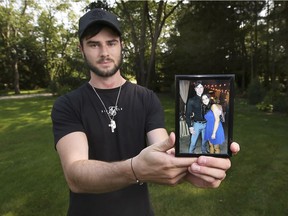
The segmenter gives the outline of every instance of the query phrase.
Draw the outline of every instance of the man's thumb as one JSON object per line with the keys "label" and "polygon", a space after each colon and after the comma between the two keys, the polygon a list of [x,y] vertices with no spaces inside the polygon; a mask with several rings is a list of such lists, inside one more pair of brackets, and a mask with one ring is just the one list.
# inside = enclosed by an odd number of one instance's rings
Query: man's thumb
{"label": "man's thumb", "polygon": [[152,145],[158,149],[156,150],[162,151],[160,152],[165,152],[170,149],[174,147],[175,141],[175,134],[172,132],[171,132],[168,138],[165,141]]}

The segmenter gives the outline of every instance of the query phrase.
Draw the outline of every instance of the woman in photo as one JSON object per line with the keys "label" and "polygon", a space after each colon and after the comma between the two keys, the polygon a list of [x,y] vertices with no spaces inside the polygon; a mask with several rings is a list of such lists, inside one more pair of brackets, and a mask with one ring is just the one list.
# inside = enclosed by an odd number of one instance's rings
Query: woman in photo
{"label": "woman in photo", "polygon": [[211,98],[212,97],[208,94],[203,94],[202,97],[202,108],[203,114],[207,122],[206,125],[205,135],[204,136],[205,140],[208,140],[210,152],[212,154],[217,154],[221,153],[220,146],[224,143],[225,139],[223,126],[221,121],[220,120],[220,116],[223,116],[223,112],[222,107],[220,104],[215,104]]}

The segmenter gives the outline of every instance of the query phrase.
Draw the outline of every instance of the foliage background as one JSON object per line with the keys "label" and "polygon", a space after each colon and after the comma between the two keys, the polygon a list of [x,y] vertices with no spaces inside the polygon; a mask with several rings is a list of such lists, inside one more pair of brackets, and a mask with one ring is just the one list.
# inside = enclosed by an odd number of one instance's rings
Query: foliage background
{"label": "foliage background", "polygon": [[124,44],[124,64],[122,70],[122,74],[129,78],[136,79],[138,84],[146,86],[156,91],[166,91],[171,89],[175,74],[231,73],[236,74],[236,83],[240,92],[246,96],[250,84],[257,80],[264,89],[265,94],[259,104],[264,108],[271,105],[279,111],[286,109],[287,102],[280,104],[275,104],[272,95],[277,95],[287,101],[288,49],[288,1],[282,1],[178,1],[114,1],[97,1],[93,2],[68,0],[62,1],[24,1],[2,0],[0,4],[0,74],[0,89],[7,91],[13,88],[17,95],[24,89],[50,88],[52,92],[62,94],[78,86],[87,78],[88,70],[85,65],[78,49],[78,40],[77,36],[78,18],[86,11],[96,7],[106,8],[119,16],[122,24]]}

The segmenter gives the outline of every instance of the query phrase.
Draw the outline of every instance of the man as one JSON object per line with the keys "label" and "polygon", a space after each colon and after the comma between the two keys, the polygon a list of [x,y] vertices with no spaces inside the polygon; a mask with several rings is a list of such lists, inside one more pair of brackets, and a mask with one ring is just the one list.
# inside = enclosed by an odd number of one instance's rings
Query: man
{"label": "man", "polygon": [[[219,186],[231,164],[229,159],[219,159],[210,157],[188,158],[177,158],[172,154],[175,140],[174,132],[169,137],[164,127],[164,115],[159,101],[153,92],[145,88],[126,81],[120,74],[120,68],[122,61],[122,46],[120,25],[115,15],[100,9],[94,9],[79,19],[79,29],[80,49],[90,70],[90,80],[79,88],[57,99],[52,110],[53,129],[56,148],[59,155],[66,180],[70,190],[70,200],[68,215],[86,216],[95,215],[123,215],[127,216],[134,215],[154,215],[150,204],[147,186],[146,182],[151,182],[170,185],[174,185],[185,179],[198,187],[215,188]],[[239,145],[235,142],[231,147],[234,153],[239,152]]]}
{"label": "man", "polygon": [[202,112],[202,101],[201,97],[204,91],[204,88],[201,81],[197,81],[194,86],[194,89],[196,93],[196,95],[188,100],[187,105],[186,118],[186,122],[188,126],[189,130],[191,134],[191,138],[188,152],[191,153],[195,153],[196,144],[200,134],[202,139],[201,142],[201,152],[205,154],[206,153],[208,153],[207,150],[206,142],[204,138],[206,125],[206,121]]}

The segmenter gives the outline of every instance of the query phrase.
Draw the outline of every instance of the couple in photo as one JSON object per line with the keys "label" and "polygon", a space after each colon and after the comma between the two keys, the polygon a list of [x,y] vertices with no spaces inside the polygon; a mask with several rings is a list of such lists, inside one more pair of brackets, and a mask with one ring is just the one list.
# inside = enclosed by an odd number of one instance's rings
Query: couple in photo
{"label": "couple in photo", "polygon": [[[188,151],[190,153],[195,153],[196,146],[200,133],[202,138],[201,143],[201,151],[203,155],[208,153],[212,154],[217,153],[215,154],[221,153],[220,146],[224,143],[225,139],[224,131],[223,127],[222,122],[224,122],[224,117],[223,110],[221,105],[213,101],[210,94],[204,94],[204,87],[201,81],[197,81],[194,86],[194,88],[196,95],[188,100],[187,104],[186,113],[186,122],[190,131],[191,135],[190,143]],[[207,141],[209,144],[209,152],[207,149]]]}

